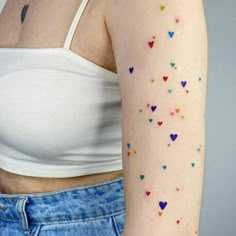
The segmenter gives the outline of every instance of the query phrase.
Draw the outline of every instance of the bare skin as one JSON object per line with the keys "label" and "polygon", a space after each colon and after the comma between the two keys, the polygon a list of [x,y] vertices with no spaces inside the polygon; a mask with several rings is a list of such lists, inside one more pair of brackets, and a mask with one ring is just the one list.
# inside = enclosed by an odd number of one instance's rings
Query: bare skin
{"label": "bare skin", "polygon": [[[65,39],[74,16],[82,0],[69,0],[66,5],[64,0],[42,0],[38,1],[8,0],[0,16],[0,48],[46,48],[63,47]],[[106,1],[89,1],[84,11],[77,28],[71,46],[71,50],[91,61],[107,69],[116,73],[116,67],[112,47],[109,36],[107,32],[105,21],[105,13]],[[52,191],[72,187],[89,185],[114,179],[123,176],[123,170],[68,178],[42,178],[19,175],[0,169],[0,192],[7,194],[32,193],[38,193]],[[29,3],[29,6],[24,16],[22,24],[21,16],[22,8]]]}

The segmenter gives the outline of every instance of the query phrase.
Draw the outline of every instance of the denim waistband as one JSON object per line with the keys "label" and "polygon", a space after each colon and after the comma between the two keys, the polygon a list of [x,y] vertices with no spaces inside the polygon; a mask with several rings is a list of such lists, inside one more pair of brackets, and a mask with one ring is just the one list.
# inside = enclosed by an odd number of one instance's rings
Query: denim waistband
{"label": "denim waistband", "polygon": [[125,210],[124,205],[123,176],[113,180],[91,185],[69,188],[51,192],[27,194],[0,194],[0,218],[11,221],[22,223],[24,228],[28,228],[25,223],[29,222],[32,224],[38,224],[58,222],[58,221],[63,222],[77,220],[89,220],[117,214]]}

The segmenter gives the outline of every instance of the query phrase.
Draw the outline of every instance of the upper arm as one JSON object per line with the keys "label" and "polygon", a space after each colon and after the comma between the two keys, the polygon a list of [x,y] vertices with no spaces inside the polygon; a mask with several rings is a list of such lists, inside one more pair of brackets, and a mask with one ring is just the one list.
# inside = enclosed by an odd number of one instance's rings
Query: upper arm
{"label": "upper arm", "polygon": [[199,222],[204,167],[205,149],[205,114],[207,79],[207,37],[204,12],[201,0],[180,1],[140,0],[112,0],[107,3],[106,23],[111,38],[118,74],[122,103],[122,145],[125,200],[126,208],[125,235],[144,236],[142,235],[183,236],[195,235]]}

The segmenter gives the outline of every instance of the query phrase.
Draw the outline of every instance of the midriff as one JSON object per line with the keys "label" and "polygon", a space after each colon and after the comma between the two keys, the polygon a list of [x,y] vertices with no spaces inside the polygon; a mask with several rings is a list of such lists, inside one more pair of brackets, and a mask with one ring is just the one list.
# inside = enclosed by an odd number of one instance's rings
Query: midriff
{"label": "midriff", "polygon": [[66,188],[83,186],[90,185],[107,181],[115,179],[124,175],[122,170],[103,173],[88,175],[75,177],[61,178],[49,178],[35,177],[19,175],[14,173],[11,173],[0,168],[0,192],[4,194],[17,194],[38,193],[49,192]]}
{"label": "midriff", "polygon": [[[15,48],[19,47],[30,48],[40,48],[61,47],[76,11],[82,1],[80,0],[73,0],[65,7],[59,7],[65,4],[63,0],[39,1],[8,1],[5,8],[1,14],[0,29],[0,47],[10,47]],[[111,71],[116,72],[115,61],[109,36],[104,23],[105,19],[105,12],[108,11],[106,1],[89,1],[78,25],[71,45],[71,50],[93,62]],[[0,192],[4,194],[15,194],[40,193],[53,191],[71,187],[90,185],[107,181],[123,176],[123,170],[75,177],[63,178],[47,178],[26,176],[8,172],[0,168]],[[19,17],[12,17],[19,14],[26,2],[30,4],[24,24],[20,22]],[[51,33],[52,29],[57,29],[57,35]],[[98,19],[94,23],[94,16]],[[50,25],[47,17],[50,17]]]}

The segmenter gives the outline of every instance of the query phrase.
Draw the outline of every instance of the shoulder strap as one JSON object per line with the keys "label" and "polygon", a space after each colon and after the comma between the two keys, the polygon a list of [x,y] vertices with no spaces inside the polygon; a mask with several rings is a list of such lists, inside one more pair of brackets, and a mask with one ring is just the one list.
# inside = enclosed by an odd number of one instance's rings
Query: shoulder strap
{"label": "shoulder strap", "polygon": [[7,0],[0,0],[0,15],[3,9],[6,4]]}
{"label": "shoulder strap", "polygon": [[76,14],[71,25],[68,33],[63,47],[69,49],[70,49],[70,47],[72,40],[73,37],[77,26],[79,21],[86,6],[88,2],[88,0],[82,0],[82,2],[81,2]]}

